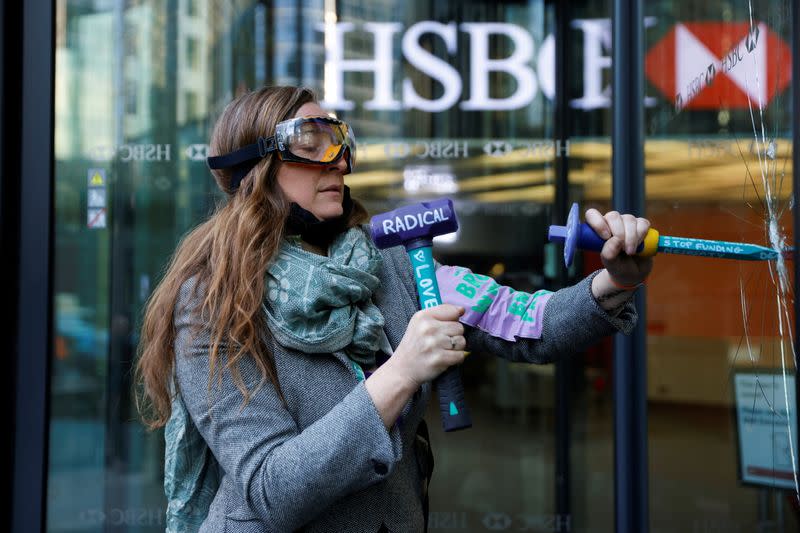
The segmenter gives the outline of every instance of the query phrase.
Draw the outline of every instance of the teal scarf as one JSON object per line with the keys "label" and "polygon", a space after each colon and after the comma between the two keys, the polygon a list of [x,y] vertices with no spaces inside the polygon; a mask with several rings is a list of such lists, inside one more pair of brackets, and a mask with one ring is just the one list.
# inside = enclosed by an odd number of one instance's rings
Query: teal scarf
{"label": "teal scarf", "polygon": [[211,504],[219,487],[221,476],[219,465],[192,420],[179,394],[175,394],[172,401],[171,416],[165,427],[165,468],[164,487],[167,500],[165,533],[196,533],[206,518]]}
{"label": "teal scarf", "polygon": [[268,327],[275,340],[283,346],[311,354],[325,354],[341,352],[357,363],[368,368],[375,364],[375,352],[379,349],[384,322],[382,314],[372,302],[372,297],[380,282],[376,275],[383,263],[380,253],[362,227],[355,227],[337,236],[329,247],[327,257],[303,250],[297,240],[287,241],[282,245],[268,269],[265,304]]}

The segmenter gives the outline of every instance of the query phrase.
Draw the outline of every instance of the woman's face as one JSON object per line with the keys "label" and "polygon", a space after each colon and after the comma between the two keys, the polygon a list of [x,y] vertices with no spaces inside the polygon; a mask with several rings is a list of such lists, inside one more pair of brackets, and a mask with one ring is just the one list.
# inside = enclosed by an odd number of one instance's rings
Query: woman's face
{"label": "woman's face", "polygon": [[[300,163],[286,162],[281,163],[277,173],[277,182],[289,200],[296,203],[301,207],[310,212],[320,220],[332,219],[343,214],[342,203],[343,199],[344,175],[347,171],[347,164],[343,156],[336,162],[329,165],[305,165]],[[301,105],[294,118],[311,116],[324,117],[330,116],[317,103],[312,102]]]}

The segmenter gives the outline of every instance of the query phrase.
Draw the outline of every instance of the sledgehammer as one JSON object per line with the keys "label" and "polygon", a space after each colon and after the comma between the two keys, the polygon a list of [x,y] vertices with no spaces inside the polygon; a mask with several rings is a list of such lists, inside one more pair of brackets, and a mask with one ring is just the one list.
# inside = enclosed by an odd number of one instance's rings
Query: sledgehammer
{"label": "sledgehammer", "polygon": [[[431,250],[433,237],[454,232],[459,228],[451,200],[442,199],[406,206],[371,218],[371,237],[379,249],[403,244],[411,261],[417,285],[420,306],[424,309],[442,304],[438,285],[435,274],[435,268]],[[448,432],[472,427],[471,418],[464,397],[464,391],[458,366],[451,366],[434,381],[437,390],[444,431]]]}

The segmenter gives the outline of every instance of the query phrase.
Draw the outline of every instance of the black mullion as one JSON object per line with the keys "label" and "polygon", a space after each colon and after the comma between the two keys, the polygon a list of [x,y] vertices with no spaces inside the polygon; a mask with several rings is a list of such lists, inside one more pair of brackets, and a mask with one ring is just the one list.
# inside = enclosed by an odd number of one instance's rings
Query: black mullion
{"label": "black mullion", "polygon": [[[15,358],[13,485],[12,495],[11,530],[15,533],[43,532],[45,526],[49,413],[50,357],[52,352],[53,222],[53,191],[54,3],[46,0],[33,0],[26,2],[4,2],[4,59],[11,59],[12,66],[4,64],[4,80],[22,80],[4,84],[3,95],[4,134],[3,161],[3,247],[5,262],[18,262],[11,267],[13,278],[4,278],[15,294],[12,298],[17,318],[12,336]],[[8,210],[4,209],[16,200],[18,206]],[[12,49],[9,45],[12,40],[21,46]],[[7,232],[12,234],[10,243],[6,241]]]}
{"label": "black mullion", "polygon": [[[569,356],[558,360],[555,367],[555,494],[557,519],[569,519],[571,512],[571,466],[570,461],[571,439],[570,425],[571,421],[571,379],[574,367]],[[554,147],[566,146],[569,138],[569,70],[566,62],[570,19],[569,3],[556,0],[554,4],[555,32],[555,74],[556,92],[554,115]],[[553,224],[563,225],[567,217],[569,200],[568,155],[556,148],[554,161],[556,177],[556,186],[555,201],[553,208]],[[567,270],[563,261],[557,261],[556,287],[561,288],[567,285]]]}
{"label": "black mullion", "polygon": [[[647,533],[649,528],[648,505],[647,416],[645,331],[644,327],[646,306],[644,290],[640,290],[634,299],[640,319],[631,336],[615,335],[613,369],[615,452],[615,526],[617,533]],[[613,52],[612,141],[612,170],[613,206],[616,211],[644,215],[644,130],[643,125],[644,45],[643,0],[613,0],[612,17]]]}

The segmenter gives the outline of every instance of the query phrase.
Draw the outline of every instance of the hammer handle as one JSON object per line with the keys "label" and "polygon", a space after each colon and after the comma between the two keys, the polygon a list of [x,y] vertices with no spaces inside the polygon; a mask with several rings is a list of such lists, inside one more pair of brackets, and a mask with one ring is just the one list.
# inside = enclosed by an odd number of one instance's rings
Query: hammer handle
{"label": "hammer handle", "polygon": [[[444,431],[448,432],[472,427],[471,417],[464,396],[464,391],[459,368],[455,366],[451,366],[434,381],[439,399],[440,412],[442,419]],[[436,306],[442,303],[435,272],[435,267],[432,255],[431,246],[423,246],[412,249],[407,249],[414,271],[420,305],[424,309]]]}

